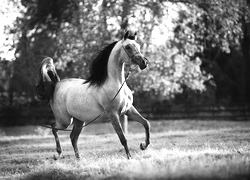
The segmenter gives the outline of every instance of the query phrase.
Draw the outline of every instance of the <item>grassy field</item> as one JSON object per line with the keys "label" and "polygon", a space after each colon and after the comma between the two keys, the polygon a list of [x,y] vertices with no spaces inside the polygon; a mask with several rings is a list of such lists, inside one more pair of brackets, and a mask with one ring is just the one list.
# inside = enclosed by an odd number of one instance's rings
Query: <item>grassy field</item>
{"label": "grassy field", "polygon": [[151,141],[152,143],[146,151],[140,151],[139,144],[144,141],[144,130],[142,126],[135,122],[129,122],[129,129],[130,133],[127,136],[128,144],[130,148],[132,159],[127,161],[124,150],[119,141],[112,127],[109,123],[91,125],[85,128],[79,139],[79,147],[82,157],[79,162],[75,159],[69,136],[69,132],[59,132],[64,157],[58,160],[53,160],[53,156],[56,155],[54,138],[48,129],[40,127],[29,126],[25,127],[0,128],[0,179],[90,179],[198,179],[250,179],[250,122],[222,121],[180,121],[163,121],[151,122]]}

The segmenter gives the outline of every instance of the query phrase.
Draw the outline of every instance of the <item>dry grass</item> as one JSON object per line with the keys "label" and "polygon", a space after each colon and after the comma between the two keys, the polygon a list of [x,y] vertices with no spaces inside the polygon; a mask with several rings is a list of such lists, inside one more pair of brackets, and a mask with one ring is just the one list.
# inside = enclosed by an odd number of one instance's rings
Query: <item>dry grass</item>
{"label": "dry grass", "polygon": [[[81,154],[83,158],[79,161],[75,160],[69,137],[69,132],[64,132],[60,133],[61,142],[64,153],[64,157],[54,162],[53,157],[55,154],[55,142],[52,134],[44,133],[41,129],[32,127],[1,128],[2,134],[0,141],[0,179],[109,179],[246,179],[250,177],[250,122],[216,121],[160,121],[156,122],[152,122],[152,130],[151,137],[152,145],[145,151],[139,151],[139,145],[144,139],[144,131],[141,125],[134,122],[129,123],[130,134],[126,135],[133,159],[127,160],[123,149],[119,141],[110,124],[97,124],[87,127],[81,135],[79,141],[79,146]],[[17,129],[24,129],[24,132]]]}

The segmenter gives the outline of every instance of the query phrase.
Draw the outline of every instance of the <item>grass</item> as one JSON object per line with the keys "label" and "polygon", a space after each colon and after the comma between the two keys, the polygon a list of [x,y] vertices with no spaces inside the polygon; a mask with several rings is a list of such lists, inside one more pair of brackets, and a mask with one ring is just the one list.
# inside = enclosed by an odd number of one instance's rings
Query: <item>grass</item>
{"label": "grass", "polygon": [[0,144],[0,179],[109,179],[246,179],[250,178],[250,122],[246,121],[186,121],[163,121],[151,122],[152,127],[151,138],[152,143],[146,151],[140,151],[139,144],[144,141],[144,130],[142,126],[135,122],[129,122],[129,129],[130,133],[127,136],[128,144],[130,148],[132,159],[127,161],[124,150],[119,141],[112,127],[109,123],[91,125],[85,128],[79,139],[79,147],[82,157],[79,162],[75,159],[69,136],[69,132],[60,132],[59,136],[60,138],[64,156],[57,161],[53,160],[53,156],[56,155],[53,135],[48,130],[33,126],[9,128],[0,128],[1,135]]}

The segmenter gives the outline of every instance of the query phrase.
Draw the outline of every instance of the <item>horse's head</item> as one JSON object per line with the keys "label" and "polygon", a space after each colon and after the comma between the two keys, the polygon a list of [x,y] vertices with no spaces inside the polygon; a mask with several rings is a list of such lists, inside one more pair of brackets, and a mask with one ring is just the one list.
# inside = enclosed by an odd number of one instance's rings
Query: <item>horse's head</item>
{"label": "horse's head", "polygon": [[121,42],[122,46],[122,55],[125,63],[138,65],[142,71],[144,69],[148,66],[148,60],[141,54],[140,49],[140,45],[135,41],[137,37],[136,38],[137,33],[132,31],[127,31],[124,35],[124,36]]}

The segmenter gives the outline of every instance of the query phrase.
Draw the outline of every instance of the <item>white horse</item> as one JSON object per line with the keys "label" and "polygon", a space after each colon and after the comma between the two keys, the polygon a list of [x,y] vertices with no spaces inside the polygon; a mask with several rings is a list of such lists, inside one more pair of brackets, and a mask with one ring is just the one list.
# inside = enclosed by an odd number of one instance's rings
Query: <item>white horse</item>
{"label": "white horse", "polygon": [[[121,127],[120,118],[124,118],[125,114],[130,119],[140,122],[144,126],[146,135],[145,143],[140,143],[140,148],[144,151],[150,143],[150,126],[149,121],[142,117],[132,104],[133,102],[133,96],[131,91],[125,81],[125,64],[138,65],[142,70],[146,68],[148,64],[147,59],[140,53],[140,45],[135,41],[137,32],[127,31],[122,40],[113,43],[107,46],[101,51],[99,53],[93,61],[90,68],[90,76],[86,80],[82,79],[65,79],[60,81],[51,58],[46,58],[42,61],[40,69],[40,81],[36,88],[38,97],[43,100],[48,100],[56,120],[51,123],[52,131],[55,137],[56,145],[59,158],[62,152],[57,132],[58,130],[65,129],[73,122],[74,126],[70,136],[73,148],[74,148],[76,158],[80,158],[77,143],[79,135],[84,125],[97,117],[97,115],[102,114],[103,118],[109,119],[113,126],[123,146],[124,146],[127,157],[131,159],[131,157],[125,136]],[[115,98],[114,97],[119,90],[119,92]]]}

